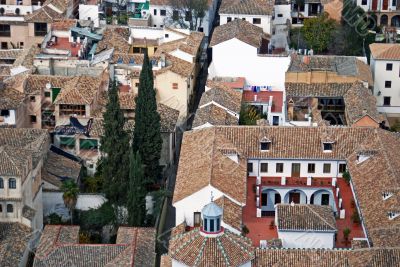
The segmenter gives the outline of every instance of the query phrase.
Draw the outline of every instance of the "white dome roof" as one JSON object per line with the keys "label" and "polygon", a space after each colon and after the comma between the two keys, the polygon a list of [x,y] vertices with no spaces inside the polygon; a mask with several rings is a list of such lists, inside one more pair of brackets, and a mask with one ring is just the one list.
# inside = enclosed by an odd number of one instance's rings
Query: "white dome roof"
{"label": "white dome roof", "polygon": [[223,212],[222,208],[218,206],[218,205],[213,202],[212,202],[208,204],[202,209],[203,218],[204,217],[215,217],[222,216]]}

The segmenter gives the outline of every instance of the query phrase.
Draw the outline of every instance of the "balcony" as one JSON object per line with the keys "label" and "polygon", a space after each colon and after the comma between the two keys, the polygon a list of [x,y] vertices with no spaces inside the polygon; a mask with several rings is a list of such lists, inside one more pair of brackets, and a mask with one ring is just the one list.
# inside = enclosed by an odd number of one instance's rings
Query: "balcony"
{"label": "balcony", "polygon": [[[309,196],[319,192],[329,192],[334,195],[334,199],[332,199],[330,205],[336,206],[336,223],[338,229],[335,246],[337,248],[348,248],[352,245],[350,241],[354,238],[365,238],[361,225],[353,222],[352,215],[355,208],[355,203],[350,186],[341,178],[336,179],[336,185],[332,185],[333,181],[332,178],[312,178],[311,183],[304,177],[299,178],[293,177],[287,177],[284,185],[282,185],[282,177],[262,177],[259,185],[259,189],[273,190],[274,187],[276,191],[285,190],[289,193],[291,191],[305,192],[306,187],[310,192],[299,197],[298,201],[301,203],[315,203]],[[261,190],[257,193],[257,177],[248,177],[247,190],[247,198],[246,205],[243,210],[243,223],[249,230],[247,236],[253,241],[253,245],[259,247],[261,240],[270,240],[278,237],[276,226],[274,224],[275,216],[274,208],[267,211],[257,214],[257,206],[263,203],[257,203],[261,198]],[[284,203],[289,203],[294,200],[286,196],[279,197],[279,202]],[[348,241],[344,240],[343,230],[347,228],[351,230]],[[339,217],[340,210],[344,210],[344,218]]]}

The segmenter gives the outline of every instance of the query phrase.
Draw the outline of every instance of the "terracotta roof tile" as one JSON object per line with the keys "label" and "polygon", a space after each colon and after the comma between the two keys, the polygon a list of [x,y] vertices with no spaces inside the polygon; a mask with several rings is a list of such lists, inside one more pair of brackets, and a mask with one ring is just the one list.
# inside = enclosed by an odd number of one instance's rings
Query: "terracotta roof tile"
{"label": "terracotta roof tile", "polygon": [[229,199],[229,198],[223,196],[215,200],[215,203],[223,209],[223,216],[222,218],[223,222],[241,232],[242,230],[242,207]]}
{"label": "terracotta roof tile", "polygon": [[23,49],[8,49],[4,50],[0,50],[0,59],[14,59],[14,60],[20,56],[23,51]]}
{"label": "terracotta roof tile", "polygon": [[268,0],[223,0],[219,12],[221,14],[233,14],[242,15],[240,14],[247,15],[272,15],[274,6],[274,1]]}
{"label": "terracotta roof tile", "polygon": [[310,83],[312,84],[304,83],[285,83],[286,92],[287,98],[294,97],[333,97],[342,96],[354,85],[351,83]]}
{"label": "terracotta roof tile", "polygon": [[29,75],[26,80],[25,91],[25,93],[30,94],[39,94],[46,88],[46,84],[50,83],[50,85],[54,88],[64,88],[66,84],[75,78],[72,76],[68,77],[64,76],[42,75]]}
{"label": "terracotta roof tile", "polygon": [[69,31],[70,29],[71,28],[77,25],[77,20],[75,19],[61,19],[63,20],[56,21],[53,23],[52,24],[52,30],[57,31]]}
{"label": "terracotta roof tile", "polygon": [[278,231],[337,231],[336,223],[333,211],[330,206],[294,204],[295,205],[287,204],[278,204],[276,208],[277,224]]}
{"label": "terracotta roof tile", "polygon": [[370,44],[371,55],[374,59],[395,60],[400,60],[400,44],[390,44],[372,43],[374,44]]}
{"label": "terracotta roof tile", "polygon": [[222,106],[236,113],[240,113],[242,96],[242,93],[234,90],[230,88],[222,82],[213,81],[209,79],[206,84],[208,88],[202,95],[199,105],[200,106],[213,102],[217,103]]}
{"label": "terracotta roof tile", "polygon": [[12,267],[19,266],[22,262],[25,251],[28,249],[28,242],[31,238],[31,229],[19,223],[8,223],[0,222],[0,266],[5,267]]}
{"label": "terracotta roof tile", "polygon": [[101,41],[99,41],[97,45],[96,52],[97,53],[101,52],[101,51],[113,48],[114,52],[123,53],[128,53],[130,48],[130,46],[128,42],[130,34],[129,28],[125,27],[107,26],[103,33],[103,37]]}
{"label": "terracotta roof tile", "polygon": [[47,225],[43,232],[37,249],[33,266],[37,267],[42,266],[58,266],[67,262],[72,265],[79,267],[94,266],[150,266],[154,265],[155,259],[155,229],[151,228],[134,228],[120,227],[118,231],[117,240],[117,244],[95,244],[78,244],[79,240],[79,226]]}
{"label": "terracotta roof tile", "polygon": [[261,28],[241,19],[236,19],[228,23],[218,26],[214,30],[214,32],[211,39],[210,46],[214,46],[231,39],[235,38],[252,46],[259,48],[261,45],[263,39],[268,39],[268,36],[263,32],[262,28]]}
{"label": "terracotta roof tile", "polygon": [[217,126],[218,125],[238,125],[239,121],[239,119],[224,109],[214,104],[210,104],[205,106],[198,109],[197,109],[192,125],[192,127],[198,127],[207,124],[207,123],[213,125]]}
{"label": "terracotta roof tile", "polygon": [[4,110],[17,109],[23,102],[25,98],[24,94],[16,90],[12,89],[4,88],[5,89],[0,89],[0,110]]}
{"label": "terracotta roof tile", "polygon": [[102,83],[102,77],[82,76],[78,76],[69,81],[65,85],[64,83],[62,89],[60,92],[54,102],[54,104],[79,104],[83,105],[87,104],[89,105],[93,103],[99,93],[100,88]]}
{"label": "terracotta roof tile", "polygon": [[217,237],[209,237],[203,236],[198,228],[191,231],[174,237],[170,239],[169,254],[171,258],[188,266],[213,266],[217,267],[228,266],[240,266],[245,263],[250,262],[254,257],[254,251],[250,239],[235,234],[225,229],[223,234]]}

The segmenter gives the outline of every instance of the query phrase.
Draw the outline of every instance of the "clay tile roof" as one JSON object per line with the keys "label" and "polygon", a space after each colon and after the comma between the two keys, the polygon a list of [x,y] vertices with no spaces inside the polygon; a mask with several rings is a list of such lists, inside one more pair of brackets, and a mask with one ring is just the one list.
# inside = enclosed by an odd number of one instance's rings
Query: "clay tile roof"
{"label": "clay tile roof", "polygon": [[223,0],[219,12],[221,14],[227,14],[248,15],[272,15],[274,5],[274,1],[270,0]]}
{"label": "clay tile roof", "polygon": [[353,85],[353,83],[310,83],[312,84],[306,83],[285,83],[286,95],[289,97],[334,97],[343,96]]}
{"label": "clay tile roof", "polygon": [[379,113],[376,107],[376,98],[372,94],[370,90],[359,83],[355,83],[343,96],[345,104],[346,121],[348,125],[351,125],[366,115],[370,116],[374,120],[378,123],[384,120],[383,115]]}
{"label": "clay tile roof", "polygon": [[233,233],[225,229],[223,234],[214,238],[203,236],[198,228],[191,231],[171,238],[169,248],[169,256],[173,259],[188,266],[213,266],[217,267],[230,266],[240,266],[254,259],[254,251],[250,239]]}
{"label": "clay tile roof", "polygon": [[72,179],[77,182],[81,171],[81,167],[82,167],[80,163],[65,157],[56,153],[52,151],[49,151],[44,165],[42,171],[42,179],[46,181],[55,186],[60,187],[65,179]]}
{"label": "clay tile roof", "polygon": [[46,130],[14,128],[0,128],[0,163],[0,174],[5,175],[20,176],[24,182],[27,175],[27,170],[32,167],[36,167],[37,163],[43,158],[43,154],[46,149],[46,145],[49,141],[49,137]]}
{"label": "clay tile roof", "polygon": [[0,59],[14,59],[18,58],[23,51],[23,49],[7,49],[5,50],[0,50]]}
{"label": "clay tile roof", "polygon": [[191,63],[174,56],[167,54],[166,57],[166,63],[167,67],[162,68],[161,70],[155,71],[156,76],[157,75],[169,70],[177,74],[186,78],[192,75],[194,71],[195,65],[194,63]]}
{"label": "clay tile roof", "polygon": [[[378,129],[375,134],[363,142],[359,149],[361,151],[355,151],[352,155],[348,157],[347,162],[350,173],[353,186],[361,212],[360,214],[367,230],[367,236],[375,246],[395,247],[400,245],[400,217],[389,219],[389,212],[393,211],[399,212],[400,202],[400,137],[398,133],[394,133]],[[361,162],[356,161],[358,154],[366,154],[362,151],[373,151],[374,153],[367,153],[367,159]],[[384,192],[391,193],[388,198],[384,199]]]}
{"label": "clay tile roof", "polygon": [[52,30],[57,31],[69,31],[70,29],[71,28],[77,25],[77,20],[75,19],[61,19],[63,20],[56,21],[53,23],[52,24]]}
{"label": "clay tile roof", "polygon": [[54,104],[82,104],[80,105],[92,104],[95,99],[101,85],[102,81],[101,77],[83,76],[74,77],[74,78],[65,85],[60,92],[54,102]]}
{"label": "clay tile roof", "polygon": [[187,197],[208,185],[212,186],[223,192],[225,195],[230,197],[241,203],[246,203],[246,176],[247,172],[246,161],[243,157],[239,157],[238,163],[232,160],[222,153],[220,149],[234,148],[234,145],[226,138],[217,134],[217,128],[213,127],[189,132],[185,132],[183,139],[181,152],[173,201],[175,203]]}
{"label": "clay tile roof", "polygon": [[216,27],[213,34],[211,39],[210,46],[214,46],[231,39],[235,38],[252,46],[259,48],[261,45],[263,39],[268,39],[268,36],[263,32],[262,28],[261,28],[241,19],[236,19],[232,21],[222,25]]}
{"label": "clay tile roof", "polygon": [[25,98],[24,94],[16,90],[9,88],[3,88],[5,89],[0,89],[0,110],[16,110],[23,102]]}
{"label": "clay tile roof", "polygon": [[357,75],[360,81],[366,82],[371,86],[373,86],[373,79],[371,70],[369,65],[360,60],[357,59],[356,62],[358,73],[358,75]]}
{"label": "clay tile roof", "polygon": [[67,262],[71,265],[79,267],[112,266],[153,266],[155,261],[155,229],[151,228],[135,228],[121,227],[118,229],[117,244],[79,244],[79,226],[47,225],[42,234],[36,253],[33,266],[37,267],[46,266],[59,266]]}
{"label": "clay tile roof", "polygon": [[203,93],[199,105],[200,107],[209,103],[214,102],[236,113],[239,113],[241,108],[242,93],[234,90],[229,87],[222,82],[213,81],[209,79],[206,84],[207,87],[210,88]]}
{"label": "clay tile roof", "polygon": [[274,266],[287,267],[296,266],[319,267],[330,267],[334,266],[341,267],[348,267],[352,266],[356,267],[361,266],[398,266],[400,259],[400,249],[371,248],[369,249],[343,250],[311,249],[256,249],[255,252],[256,257],[252,264],[255,267],[267,267]]}
{"label": "clay tile roof", "polygon": [[400,44],[390,44],[372,43],[374,44],[370,44],[371,55],[374,59],[393,60],[400,60]]}
{"label": "clay tile roof", "polygon": [[229,198],[223,196],[215,200],[216,204],[223,209],[223,216],[222,218],[223,222],[241,232],[242,230],[242,207],[229,199]]}
{"label": "clay tile roof", "polygon": [[104,50],[114,48],[114,52],[123,53],[128,53],[130,48],[130,46],[128,42],[130,34],[129,28],[125,27],[107,26],[103,33],[103,36],[102,40],[98,42],[96,50],[96,54]]}
{"label": "clay tile roof", "polygon": [[28,248],[28,242],[31,238],[31,229],[23,224],[17,223],[8,223],[0,222],[0,266],[5,267],[12,267],[19,266],[22,262],[24,254]]}
{"label": "clay tile roof", "polygon": [[196,112],[192,125],[192,127],[198,127],[206,124],[217,125],[238,125],[239,121],[239,119],[224,109],[214,104],[210,104],[203,107],[199,108]]}
{"label": "clay tile roof", "polygon": [[67,0],[47,0],[42,6],[41,8],[32,12],[31,14],[25,15],[24,20],[27,22],[40,22],[51,23],[57,20],[61,20],[64,19],[68,6],[70,2]]}
{"label": "clay tile roof", "polygon": [[179,44],[178,49],[189,54],[193,56],[196,56],[198,52],[203,39],[205,35],[203,34],[205,33],[197,32],[191,32],[189,36],[182,40]]}
{"label": "clay tile roof", "polygon": [[277,218],[277,225],[278,231],[337,231],[336,223],[333,211],[330,206],[294,204],[278,204],[276,208]]}
{"label": "clay tile roof", "polygon": [[64,76],[42,75],[29,75],[26,80],[25,89],[25,93],[30,94],[39,94],[46,88],[46,84],[50,83],[51,87],[54,88],[64,88],[68,82],[76,78],[72,76],[68,77]]}

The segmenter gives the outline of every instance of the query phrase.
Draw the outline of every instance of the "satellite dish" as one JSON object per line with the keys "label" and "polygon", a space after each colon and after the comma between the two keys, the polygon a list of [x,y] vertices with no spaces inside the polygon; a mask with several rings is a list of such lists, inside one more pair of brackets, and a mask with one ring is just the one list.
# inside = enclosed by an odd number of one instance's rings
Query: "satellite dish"
{"label": "satellite dish", "polygon": [[46,84],[46,89],[51,89],[51,84],[49,83]]}

